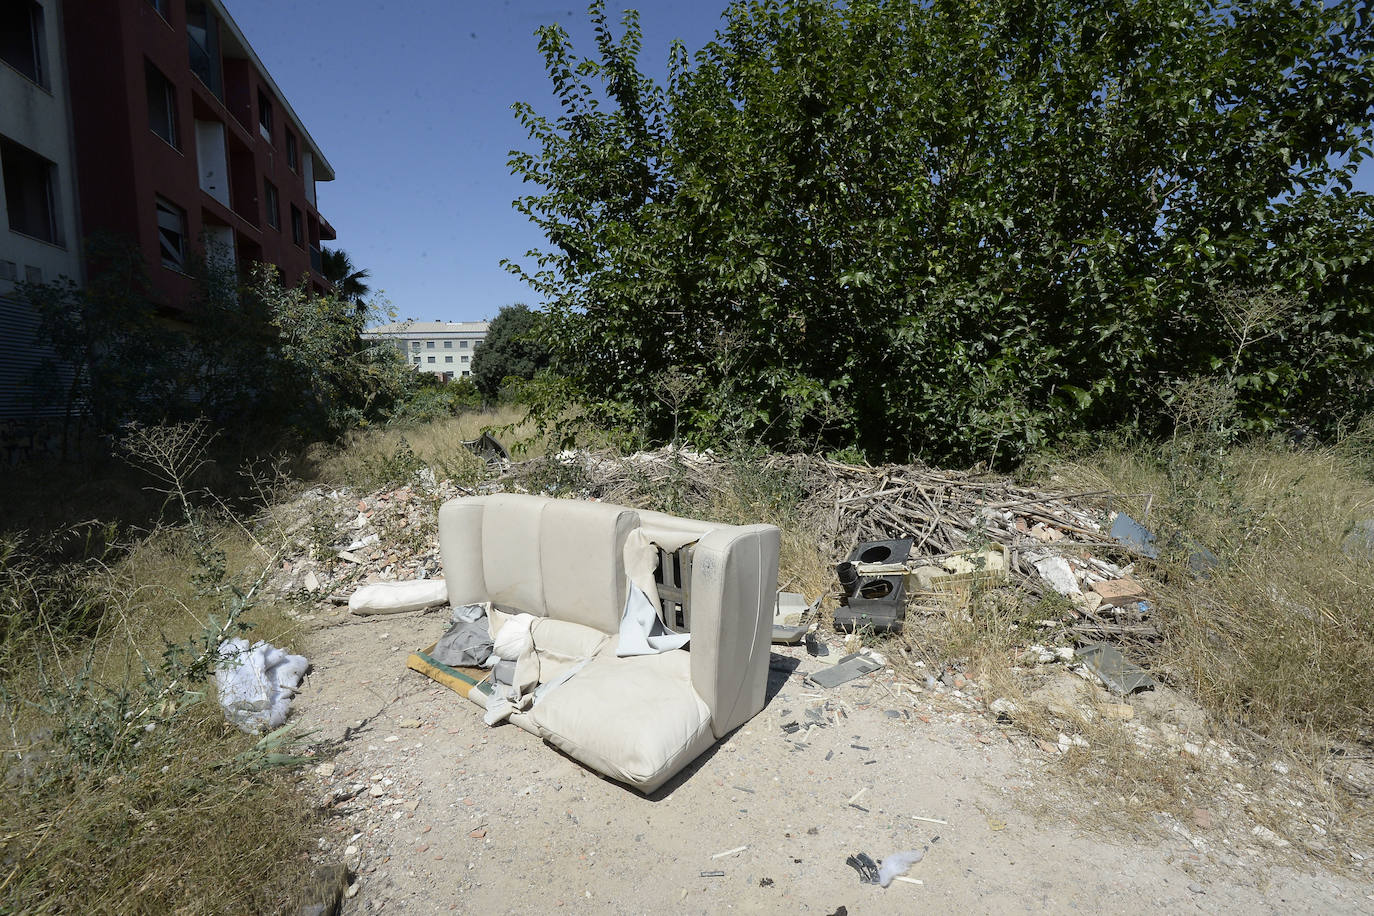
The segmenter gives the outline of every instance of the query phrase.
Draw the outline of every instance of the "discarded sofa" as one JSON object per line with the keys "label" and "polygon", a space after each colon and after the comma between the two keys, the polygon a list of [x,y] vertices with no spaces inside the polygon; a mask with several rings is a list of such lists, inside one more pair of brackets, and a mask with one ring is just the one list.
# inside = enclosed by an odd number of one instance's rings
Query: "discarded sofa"
{"label": "discarded sofa", "polygon": [[[781,532],[769,525],[729,526],[603,503],[509,494],[452,499],[439,510],[439,542],[450,604],[455,607],[490,602],[498,612],[532,614],[536,619],[529,627],[540,687],[551,685],[529,708],[510,715],[509,720],[591,768],[648,795],[721,738],[764,708]],[[634,587],[647,594],[669,630],[691,634],[686,648],[619,657],[621,620]],[[490,683],[480,683],[466,695],[481,707],[491,696]]]}

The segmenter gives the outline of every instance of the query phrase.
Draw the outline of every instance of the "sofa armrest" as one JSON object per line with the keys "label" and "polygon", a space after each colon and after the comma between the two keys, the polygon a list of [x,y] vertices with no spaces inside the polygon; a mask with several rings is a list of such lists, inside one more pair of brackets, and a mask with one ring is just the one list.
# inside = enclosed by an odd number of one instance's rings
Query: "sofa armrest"
{"label": "sofa armrest", "polygon": [[450,605],[455,606],[486,602],[488,598],[484,573],[482,535],[485,496],[455,498],[444,503],[438,513],[439,544],[443,571]]}
{"label": "sofa armrest", "polygon": [[690,599],[691,671],[692,686],[711,711],[713,733],[718,739],[762,710],[765,698],[780,545],[780,530],[770,524],[721,528],[703,535],[694,549]]}

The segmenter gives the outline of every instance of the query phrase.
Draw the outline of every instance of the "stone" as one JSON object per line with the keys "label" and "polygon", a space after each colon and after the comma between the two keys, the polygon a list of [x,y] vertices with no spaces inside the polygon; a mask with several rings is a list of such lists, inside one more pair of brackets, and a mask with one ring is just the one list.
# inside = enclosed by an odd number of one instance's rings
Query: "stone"
{"label": "stone", "polygon": [[335,773],[335,764],[331,762],[327,762],[319,765],[314,769],[315,774],[323,778],[329,778]]}
{"label": "stone", "polygon": [[479,828],[469,832],[469,837],[475,839],[481,839],[486,837],[487,833],[486,828]]}
{"label": "stone", "polygon": [[1213,824],[1212,817],[1210,810],[1205,808],[1195,807],[1192,812],[1192,818],[1194,826],[1204,830],[1211,829]]}
{"label": "stone", "polygon": [[1057,592],[1068,597],[1078,596],[1082,593],[1077,579],[1068,561],[1061,557],[1048,557],[1035,562],[1034,566],[1046,583]]}

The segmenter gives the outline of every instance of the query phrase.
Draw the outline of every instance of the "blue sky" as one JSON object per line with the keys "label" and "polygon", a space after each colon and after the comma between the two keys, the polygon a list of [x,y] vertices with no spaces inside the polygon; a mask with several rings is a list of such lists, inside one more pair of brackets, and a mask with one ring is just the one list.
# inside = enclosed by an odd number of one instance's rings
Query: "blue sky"
{"label": "blue sky", "polygon": [[[524,188],[505,165],[511,148],[531,148],[510,107],[525,100],[544,114],[556,110],[533,32],[541,24],[558,21],[572,34],[577,51],[593,48],[584,0],[501,0],[460,3],[443,0],[225,0],[232,15],[336,171],[337,180],[317,186],[320,210],[339,233],[336,242],[385,294],[400,317],[463,321],[493,317],[502,305],[522,301],[536,304],[526,287],[500,267],[501,258],[521,259],[525,251],[542,244],[542,235],[510,205]],[[670,41],[681,37],[693,51],[711,39],[725,4],[655,0],[628,4],[611,0],[606,6],[616,21],[626,5],[639,9],[646,37],[641,61],[646,72],[662,77]]]}
{"label": "blue sky", "polygon": [[[542,245],[542,235],[510,206],[513,199],[528,190],[508,172],[508,150],[532,148],[510,105],[525,100],[547,115],[557,111],[533,33],[538,25],[558,21],[572,34],[575,50],[588,54],[593,46],[584,0],[469,0],[226,0],[233,16],[335,169],[337,180],[319,185],[319,208],[340,234],[335,244],[371,273],[373,289],[383,291],[400,317],[463,321],[494,317],[501,306],[515,302],[537,304],[528,290],[499,266],[502,258],[523,259],[524,251]],[[640,66],[661,79],[671,40],[681,38],[692,52],[712,38],[727,0],[608,0],[607,10],[616,22],[627,5],[640,10],[645,37]],[[1356,186],[1374,192],[1374,168],[1366,166]]]}

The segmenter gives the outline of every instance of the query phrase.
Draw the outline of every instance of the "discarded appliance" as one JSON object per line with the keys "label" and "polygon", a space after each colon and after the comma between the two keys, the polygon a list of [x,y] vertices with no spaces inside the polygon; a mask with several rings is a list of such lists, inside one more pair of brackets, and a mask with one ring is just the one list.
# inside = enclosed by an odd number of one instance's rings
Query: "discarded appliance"
{"label": "discarded appliance", "polygon": [[[858,545],[851,554],[848,561],[837,566],[837,573],[842,585],[841,607],[835,612],[834,620],[836,629],[887,631],[900,631],[905,612],[906,594],[906,572],[903,565],[909,557],[913,542],[909,539],[867,542]],[[894,571],[890,574],[864,575],[864,567],[879,564]]]}
{"label": "discarded appliance", "polygon": [[[503,686],[481,669],[453,669],[469,700],[528,731],[591,768],[646,794],[655,790],[718,740],[763,709],[768,672],[771,626],[777,602],[777,571],[780,530],[770,525],[730,526],[596,502],[504,493],[450,500],[439,511],[439,541],[449,601],[454,606],[492,602],[491,627],[495,656],[517,655],[511,685]],[[662,627],[690,640],[690,647],[624,656],[626,612],[637,593],[662,612]],[[421,661],[421,666],[450,678],[443,668]]]}
{"label": "discarded appliance", "polygon": [[476,440],[465,440],[461,443],[471,452],[490,464],[510,461],[509,451],[488,431],[484,431]]}
{"label": "discarded appliance", "polygon": [[802,594],[779,591],[774,615],[771,640],[773,644],[793,645],[802,641],[810,628],[809,617],[819,608],[820,599],[813,603],[808,603]]}

